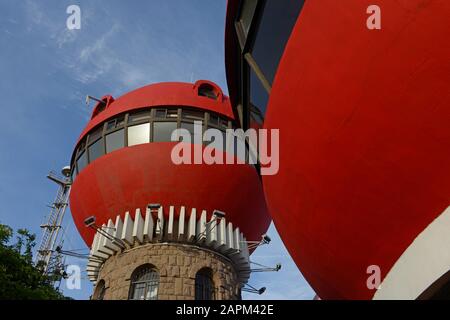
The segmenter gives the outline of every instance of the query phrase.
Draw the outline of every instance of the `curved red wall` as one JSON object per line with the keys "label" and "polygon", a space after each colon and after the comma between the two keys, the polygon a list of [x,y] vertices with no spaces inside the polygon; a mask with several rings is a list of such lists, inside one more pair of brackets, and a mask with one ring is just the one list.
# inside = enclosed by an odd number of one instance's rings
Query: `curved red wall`
{"label": "curved red wall", "polygon": [[379,265],[384,276],[407,247],[422,230],[450,205],[450,67],[450,1],[404,1],[376,0],[382,11],[382,30],[369,31],[366,26],[366,9],[374,1],[358,0],[307,0],[287,47],[274,82],[265,123],[265,128],[280,128],[280,170],[278,175],[263,178],[268,205],[282,238],[303,274],[322,299],[347,298],[362,299],[371,298],[375,292],[366,287],[368,265]]}
{"label": "curved red wall", "polygon": [[170,157],[174,142],[150,143],[121,149],[101,157],[87,166],[76,178],[71,191],[70,206],[76,226],[86,243],[90,245],[94,235],[94,230],[84,227],[83,220],[90,216],[96,216],[97,224],[101,225],[119,214],[123,217],[128,210],[133,218],[137,207],[144,213],[148,203],[160,203],[165,209],[165,214],[168,215],[169,206],[174,205],[178,213],[181,206],[185,206],[187,211],[194,207],[198,210],[208,210],[209,217],[215,209],[225,212],[227,221],[240,228],[248,240],[260,240],[270,224],[260,180],[255,169],[248,165],[174,165]]}

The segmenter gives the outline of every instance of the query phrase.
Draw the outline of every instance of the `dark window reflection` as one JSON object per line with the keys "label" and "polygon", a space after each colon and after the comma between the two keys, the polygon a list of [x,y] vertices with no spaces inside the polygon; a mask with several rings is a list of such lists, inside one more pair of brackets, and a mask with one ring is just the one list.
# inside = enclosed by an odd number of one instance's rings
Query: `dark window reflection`
{"label": "dark window reflection", "polygon": [[103,126],[100,127],[96,129],[91,133],[90,132],[89,139],[89,143],[91,143],[95,141],[101,137],[103,132]]}
{"label": "dark window reflection", "polygon": [[197,272],[195,279],[195,300],[215,300],[215,287],[214,282],[212,278],[212,272],[210,268],[205,268]]}
{"label": "dark window reflection", "polygon": [[78,172],[80,172],[86,167],[88,163],[87,162],[87,157],[86,152],[83,152],[77,161],[77,164]]}
{"label": "dark window reflection", "polygon": [[109,153],[124,147],[124,130],[122,129],[117,131],[106,136],[106,149],[107,153]]}
{"label": "dark window reflection", "polygon": [[194,123],[190,123],[182,122],[181,124],[181,128],[188,130],[191,134],[191,142],[194,143],[198,140],[198,141],[202,141],[202,126],[200,127],[200,131],[196,137],[194,134]]}
{"label": "dark window reflection", "polygon": [[153,134],[153,141],[156,142],[160,142],[171,141],[171,137],[172,133],[177,127],[177,123],[175,122],[156,122],[154,123]]}
{"label": "dark window reflection", "polygon": [[281,58],[290,35],[299,14],[304,4],[304,0],[268,0],[266,3],[261,21],[253,48],[252,55],[262,70],[267,80],[272,84]]}
{"label": "dark window reflection", "polygon": [[259,79],[253,71],[251,71],[250,80],[250,100],[251,104],[252,104],[259,109],[262,115],[265,115],[266,110],[269,97],[269,96],[267,92],[261,83]]}
{"label": "dark window reflection", "polygon": [[246,37],[247,36],[249,31],[250,27],[255,11],[257,4],[257,0],[248,0],[244,2],[243,2],[240,19],[241,24]]}
{"label": "dark window reflection", "polygon": [[103,155],[104,155],[104,150],[103,139],[101,139],[99,140],[88,148],[89,152],[89,158],[90,162],[91,162]]}

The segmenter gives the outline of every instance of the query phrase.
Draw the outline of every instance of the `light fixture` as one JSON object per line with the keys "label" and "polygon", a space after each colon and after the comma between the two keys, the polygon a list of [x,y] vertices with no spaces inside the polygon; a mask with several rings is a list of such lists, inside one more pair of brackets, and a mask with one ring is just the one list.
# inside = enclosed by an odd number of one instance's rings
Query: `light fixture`
{"label": "light fixture", "polygon": [[257,289],[249,284],[247,283],[248,284],[244,284],[248,287],[244,287],[243,286],[242,291],[246,292],[253,293],[261,295],[266,291],[266,287],[262,287],[258,289]]}
{"label": "light fixture", "polygon": [[266,234],[262,235],[262,242],[265,244],[269,244],[271,242],[271,238]]}
{"label": "light fixture", "polygon": [[227,213],[218,210],[214,210],[213,212],[213,216],[217,219],[221,219],[225,218],[226,214]]}
{"label": "light fixture", "polygon": [[[105,237],[109,240],[114,244],[118,245],[121,249],[125,249],[126,246],[122,240],[110,234],[104,230],[103,231],[103,227],[100,227],[96,225],[96,218],[95,216],[91,216],[87,218],[84,221],[85,226],[93,229],[101,235]],[[106,228],[115,230],[115,228],[110,228],[104,227]]]}
{"label": "light fixture", "polygon": [[91,227],[95,225],[96,220],[95,216],[91,216],[87,218],[84,221],[85,226],[87,227]]}
{"label": "light fixture", "polygon": [[152,204],[148,204],[147,207],[151,210],[159,210],[159,209],[161,206],[161,204],[150,203]]}
{"label": "light fixture", "polygon": [[279,263],[274,266],[276,267],[271,267],[258,263],[251,261],[249,263],[257,266],[257,268],[253,268],[250,270],[252,273],[259,272],[277,272],[280,270],[281,270],[282,265]]}

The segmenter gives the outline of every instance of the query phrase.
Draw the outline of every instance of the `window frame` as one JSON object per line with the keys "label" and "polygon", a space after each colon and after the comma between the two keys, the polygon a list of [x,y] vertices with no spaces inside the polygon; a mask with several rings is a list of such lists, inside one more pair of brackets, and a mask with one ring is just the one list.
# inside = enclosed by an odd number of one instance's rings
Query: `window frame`
{"label": "window frame", "polygon": [[[115,150],[119,150],[130,146],[128,142],[128,128],[148,123],[150,127],[149,143],[154,143],[154,124],[160,122],[169,122],[176,123],[176,129],[181,128],[182,123],[193,123],[196,121],[202,121],[202,134],[210,127],[226,132],[226,129],[231,129],[237,126],[235,121],[221,114],[191,106],[177,106],[169,105],[167,106],[158,106],[144,107],[116,115],[112,118],[106,120],[101,124],[90,130],[80,141],[76,149],[74,160],[72,164],[72,170],[73,182],[78,174],[82,171],[78,169],[78,161],[85,152],[87,165],[85,165],[83,169],[87,167],[92,162],[90,158],[89,149],[92,145],[96,143],[101,139],[102,140],[103,156],[107,154],[107,136],[120,130],[124,130],[123,139],[123,147]],[[199,114],[203,113],[203,118],[183,118],[183,112],[188,112],[193,111]],[[136,121],[131,121],[131,117],[136,114],[148,112],[149,116]],[[100,136],[90,141],[91,134],[101,127],[102,132]],[[156,117],[157,110],[165,110],[165,118]],[[211,115],[217,117],[222,124],[213,123],[209,120]],[[108,124],[114,122],[114,127],[108,128]],[[118,119],[122,120],[118,126]]]}
{"label": "window frame", "polygon": [[[144,296],[143,300],[147,301],[154,300],[158,300],[159,294],[159,289],[161,281],[161,277],[158,269],[153,266],[149,264],[145,264],[136,268],[133,272],[130,278],[130,284],[129,289],[128,300],[140,301],[143,299],[132,299],[136,293],[136,285],[144,284],[144,291],[143,289]],[[145,299],[149,291],[156,286],[156,296],[152,299]],[[140,275],[145,272],[143,271],[147,271],[146,274],[150,275],[150,279],[145,280],[141,280],[135,279]]]}
{"label": "window frame", "polygon": [[194,285],[195,293],[194,299],[197,301],[213,301],[217,299],[217,289],[215,284],[213,270],[210,268],[206,267],[199,269],[195,275],[195,281]]}

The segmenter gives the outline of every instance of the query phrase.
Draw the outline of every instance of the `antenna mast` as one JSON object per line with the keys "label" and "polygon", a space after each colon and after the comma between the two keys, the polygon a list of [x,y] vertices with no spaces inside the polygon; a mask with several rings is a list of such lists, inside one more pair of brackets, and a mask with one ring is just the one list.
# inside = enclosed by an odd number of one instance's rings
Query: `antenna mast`
{"label": "antenna mast", "polygon": [[63,237],[60,232],[66,209],[68,205],[68,201],[72,182],[70,176],[70,167],[67,166],[62,169],[62,177],[54,172],[50,172],[46,177],[58,185],[58,190],[53,204],[50,206],[51,210],[46,223],[41,225],[42,230],[42,237],[35,262],[36,266],[41,270],[44,275],[49,275],[53,283],[57,282],[60,277],[52,277],[60,274],[64,267],[61,253],[56,250],[57,247],[62,245]]}

